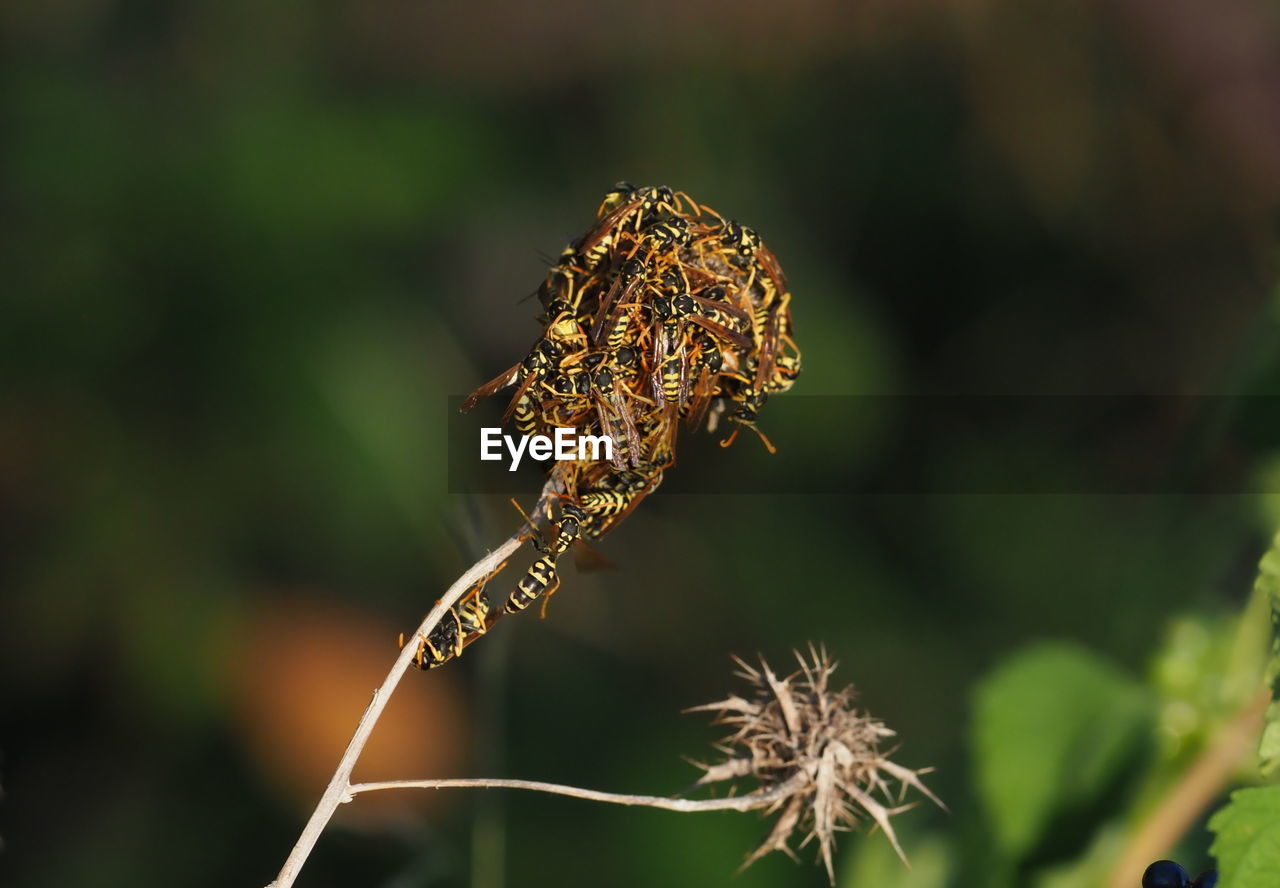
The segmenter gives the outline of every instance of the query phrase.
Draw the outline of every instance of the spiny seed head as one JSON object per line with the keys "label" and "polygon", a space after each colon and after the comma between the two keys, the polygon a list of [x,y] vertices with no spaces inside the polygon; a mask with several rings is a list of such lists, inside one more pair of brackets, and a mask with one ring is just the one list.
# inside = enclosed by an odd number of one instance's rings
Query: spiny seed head
{"label": "spiny seed head", "polygon": [[705,771],[697,786],[729,781],[737,791],[736,781],[746,778],[757,780],[756,794],[779,790],[783,793],[765,809],[767,814],[780,813],[767,837],[744,861],[743,868],[774,849],[795,857],[787,841],[796,829],[804,834],[800,847],[815,840],[832,885],[835,881],[833,859],[836,832],[853,830],[861,819],[869,818],[882,829],[901,858],[906,861],[889,818],[915,805],[902,803],[907,790],[912,786],[941,807],[946,807],[919,779],[931,769],[912,770],[891,762],[879,746],[895,733],[866,713],[854,708],[855,695],[850,685],[834,692],[828,685],[836,666],[824,649],[810,646],[808,659],[796,652],[799,670],[780,679],[761,657],[759,670],[735,657],[739,670],[736,674],[750,685],[747,693],[689,710],[714,712],[713,724],[728,726],[731,732],[714,746],[725,758],[712,764],[695,763]]}

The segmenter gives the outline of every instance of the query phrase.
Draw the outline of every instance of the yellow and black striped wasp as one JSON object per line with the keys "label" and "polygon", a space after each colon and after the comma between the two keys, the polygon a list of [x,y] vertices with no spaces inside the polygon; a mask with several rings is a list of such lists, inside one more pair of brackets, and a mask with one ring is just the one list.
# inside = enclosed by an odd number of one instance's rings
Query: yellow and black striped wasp
{"label": "yellow and black striped wasp", "polygon": [[582,525],[586,523],[587,513],[577,504],[566,502],[561,509],[561,514],[548,543],[542,542],[539,531],[528,516],[524,516],[529,528],[528,538],[540,554],[517,582],[515,589],[499,608],[495,608],[485,591],[488,583],[507,566],[505,562],[484,578],[464,595],[461,601],[448,609],[437,626],[425,637],[420,638],[414,662],[421,669],[436,668],[460,655],[466,647],[486,633],[501,613],[511,614],[523,610],[538,597],[552,594],[559,585],[557,567],[559,559],[579,537]]}
{"label": "yellow and black striped wasp", "polygon": [[599,540],[621,523],[645,497],[654,492],[661,483],[664,471],[675,461],[670,452],[670,440],[665,429],[653,429],[645,443],[646,449],[640,462],[624,471],[590,472],[583,478],[566,478],[565,483],[576,489],[576,500],[585,515],[580,530],[583,539]]}
{"label": "yellow and black striped wasp", "polygon": [[492,609],[485,591],[486,584],[505,568],[507,562],[503,562],[463,596],[462,600],[448,609],[437,626],[425,637],[419,637],[418,647],[413,662],[419,668],[425,670],[435,668],[460,655],[465,647],[486,632]]}
{"label": "yellow and black striped wasp", "polygon": [[560,586],[557,569],[559,560],[579,537],[582,525],[588,516],[578,504],[568,503],[562,506],[560,520],[555,526],[555,532],[549,544],[539,545],[535,535],[534,544],[540,555],[527,570],[525,574],[517,583],[515,591],[510,595],[503,607],[504,612],[510,614],[522,611],[541,595],[550,596]]}
{"label": "yellow and black striped wasp", "polygon": [[589,428],[593,419],[598,421],[599,430],[614,440],[612,463],[619,470],[625,469],[628,462],[639,461],[640,439],[630,402],[638,397],[625,383],[626,361],[634,362],[634,350],[622,345],[616,353],[597,351],[585,354],[578,363],[561,365],[564,371],[550,380],[549,386],[565,411],[557,414],[557,419],[568,427]]}
{"label": "yellow and black striped wasp", "polygon": [[[654,369],[653,386],[654,395],[658,402],[673,405],[677,412],[683,411],[689,395],[690,373],[690,333],[688,325],[692,324],[732,347],[739,349],[751,348],[752,342],[746,335],[712,319],[711,315],[722,316],[744,322],[748,320],[745,312],[724,300],[724,288],[709,288],[700,296],[690,292],[687,278],[673,270],[662,275],[657,295],[650,302],[653,320],[656,327],[652,365]],[[711,349],[705,349],[709,359]]]}

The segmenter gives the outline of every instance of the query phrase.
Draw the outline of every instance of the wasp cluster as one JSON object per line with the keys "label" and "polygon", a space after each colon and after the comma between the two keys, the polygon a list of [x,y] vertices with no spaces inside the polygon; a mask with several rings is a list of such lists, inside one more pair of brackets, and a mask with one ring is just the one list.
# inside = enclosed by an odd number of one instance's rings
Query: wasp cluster
{"label": "wasp cluster", "polygon": [[[501,609],[507,614],[522,609],[558,585],[556,562],[578,538],[598,539],[622,521],[641,500],[656,489],[675,458],[677,431],[682,425],[715,429],[721,416],[737,427],[722,444],[729,445],[742,427],[756,432],[772,452],[772,446],[755,425],[768,396],[790,389],[800,370],[800,354],[793,340],[789,288],[776,258],[754,231],[669,188],[618,184],[606,194],[593,225],[564,250],[538,289],[543,331],[524,359],[472,393],[462,405],[465,412],[496,392],[515,387],[504,417],[523,435],[550,434],[557,428],[574,428],[579,435],[607,436],[613,441],[612,458],[558,461],[551,473],[564,504],[545,544],[534,538],[540,554]],[[418,664],[426,668],[444,663],[485,630],[497,614],[479,588],[422,645]]]}

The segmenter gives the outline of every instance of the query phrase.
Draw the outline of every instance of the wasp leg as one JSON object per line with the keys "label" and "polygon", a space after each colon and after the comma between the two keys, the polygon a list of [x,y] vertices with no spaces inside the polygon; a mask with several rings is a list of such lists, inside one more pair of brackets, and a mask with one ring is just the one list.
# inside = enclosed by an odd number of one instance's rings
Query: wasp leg
{"label": "wasp leg", "polygon": [[540,619],[545,619],[550,598],[560,587],[561,581],[558,575],[557,575],[552,585],[544,592],[543,601],[540,611]]}

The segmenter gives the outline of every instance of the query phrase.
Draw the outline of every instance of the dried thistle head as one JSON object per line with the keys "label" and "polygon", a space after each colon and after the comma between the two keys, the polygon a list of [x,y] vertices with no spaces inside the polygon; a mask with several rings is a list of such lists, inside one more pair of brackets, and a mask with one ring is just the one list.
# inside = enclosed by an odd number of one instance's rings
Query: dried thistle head
{"label": "dried thistle head", "polygon": [[914,787],[945,810],[945,806],[919,779],[932,769],[912,770],[891,762],[879,746],[895,733],[881,722],[853,707],[855,696],[851,685],[833,692],[828,682],[836,667],[824,650],[810,647],[808,660],[797,651],[798,671],[779,679],[761,657],[759,670],[736,658],[739,676],[750,684],[748,693],[688,710],[715,712],[713,724],[728,726],[732,731],[714,746],[725,758],[713,764],[694,763],[705,771],[695,786],[729,781],[735,793],[739,779],[752,778],[760,784],[750,795],[765,797],[765,814],[781,813],[767,837],[743,862],[744,868],[770,851],[779,850],[796,859],[787,841],[797,829],[805,835],[799,847],[817,839],[820,857],[834,886],[833,852],[836,832],[853,830],[861,819],[868,818],[882,829],[905,864],[906,860],[889,819],[916,804],[902,804],[907,788]]}

